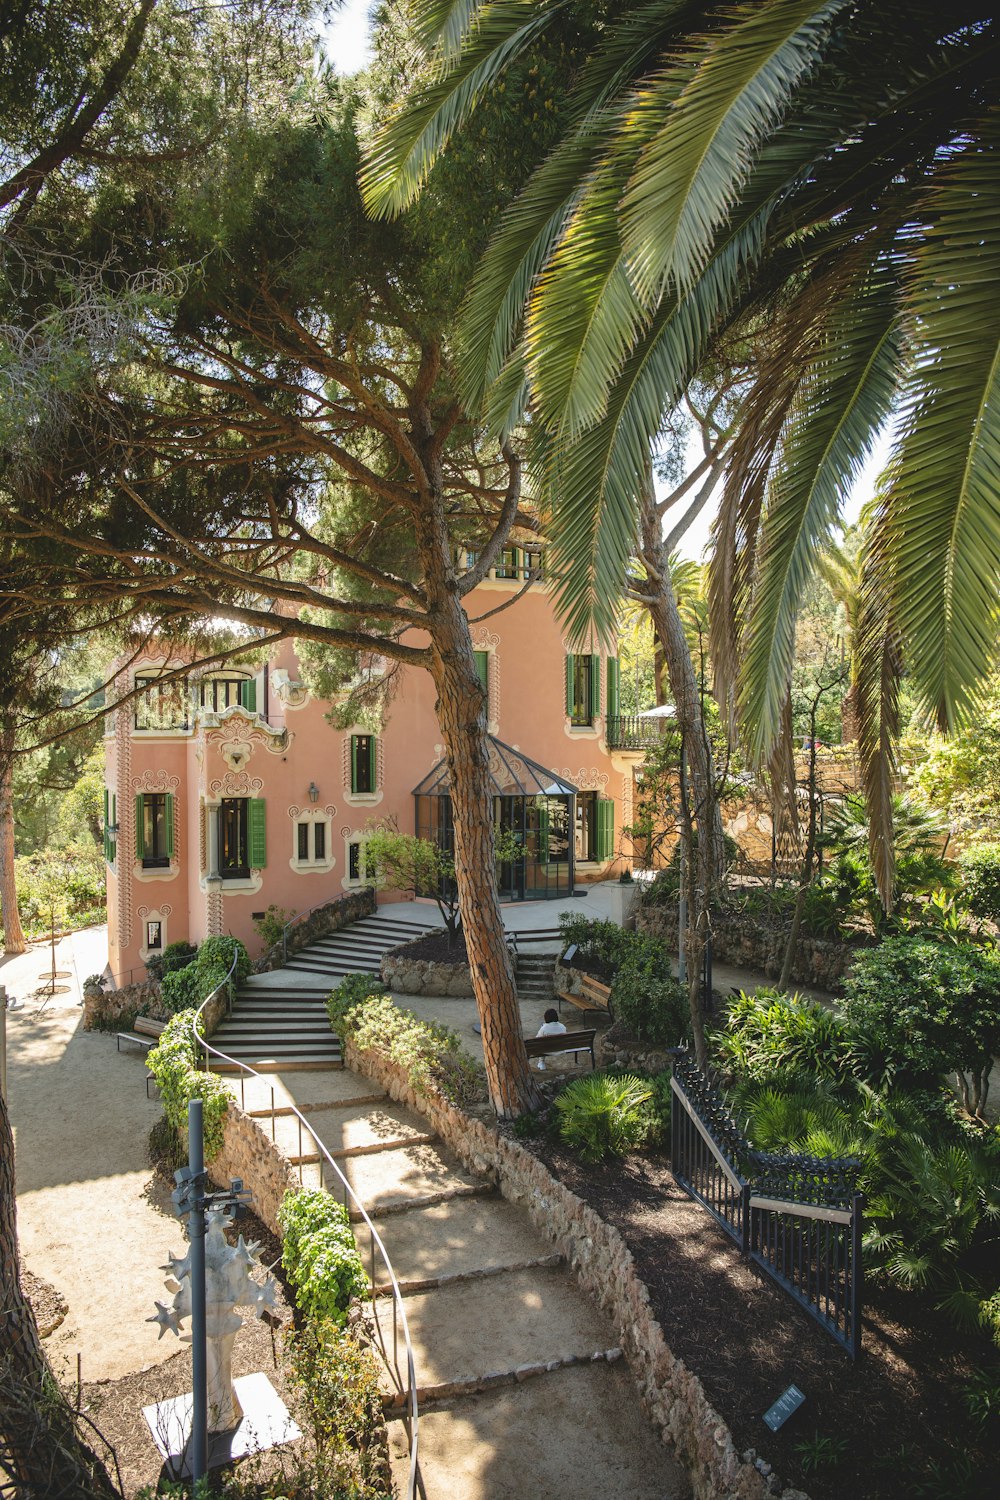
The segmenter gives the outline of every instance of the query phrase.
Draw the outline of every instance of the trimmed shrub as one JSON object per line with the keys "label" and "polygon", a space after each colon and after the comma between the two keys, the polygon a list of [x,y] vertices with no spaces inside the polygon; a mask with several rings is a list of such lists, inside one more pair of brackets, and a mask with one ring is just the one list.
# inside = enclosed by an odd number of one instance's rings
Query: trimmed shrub
{"label": "trimmed shrub", "polygon": [[380,981],[378,994],[367,984],[359,983],[368,976],[351,976],[333,991],[327,1003],[332,1028],[342,1037],[350,1037],[360,1049],[381,1052],[404,1068],[413,1088],[422,1094],[433,1088],[455,1104],[475,1103],[486,1098],[485,1074],[481,1066],[464,1052],[458,1035],[446,1027],[420,1020],[410,1012],[397,1006],[385,993]]}
{"label": "trimmed shrub", "polygon": [[636,1147],[646,1136],[648,1125],[646,1106],[653,1096],[653,1089],[649,1081],[630,1074],[617,1075],[593,1073],[574,1081],[555,1099],[555,1108],[558,1114],[560,1138],[588,1161],[601,1161],[607,1154],[622,1155]]}
{"label": "trimmed shrub", "polygon": [[964,883],[966,900],[970,911],[978,918],[1000,924],[1000,843],[987,843],[964,851],[960,857],[959,864]]}
{"label": "trimmed shrub", "polygon": [[351,1228],[347,1210],[325,1190],[304,1189],[287,1193],[278,1211],[278,1222],[283,1236],[282,1263],[295,1292],[298,1308],[310,1320],[328,1319],[343,1326],[352,1297],[366,1295],[368,1283]]}
{"label": "trimmed shrub", "polygon": [[665,944],[658,939],[623,929],[615,923],[571,916],[560,919],[560,932],[565,945],[576,944],[582,966],[597,969],[612,985],[612,1003],[614,1012],[639,1040],[663,1046],[675,1045],[690,1035],[690,1019],[685,990],[672,976],[670,955]]}
{"label": "trimmed shrub", "polygon": [[859,956],[845,990],[844,1013],[852,1032],[852,1052],[857,1070],[871,1083],[884,1088],[897,1083],[921,1088],[940,1082],[948,1071],[955,1071],[966,1107],[975,1113],[982,1105],[993,1057],[1000,1048],[1000,957],[995,950],[969,944],[947,945],[911,937],[893,937]]}
{"label": "trimmed shrub", "polygon": [[193,962],[164,975],[161,984],[161,994],[164,1007],[170,1014],[189,1007],[197,1009],[214,990],[227,979],[236,952],[237,964],[232,983],[238,985],[250,972],[249,957],[243,943],[231,936],[207,938],[201,945]]}
{"label": "trimmed shrub", "polygon": [[146,962],[147,972],[151,978],[162,981],[165,975],[179,971],[189,966],[195,959],[198,947],[183,940],[169,944],[160,954],[152,954]]}
{"label": "trimmed shrub", "polygon": [[223,1138],[223,1124],[230,1097],[222,1079],[197,1067],[198,1058],[192,1031],[196,1010],[188,1009],[177,1013],[168,1023],[157,1044],[148,1054],[148,1066],[157,1083],[168,1122],[177,1132],[187,1132],[187,1105],[194,1097],[203,1099],[205,1158],[209,1162],[221,1149]]}

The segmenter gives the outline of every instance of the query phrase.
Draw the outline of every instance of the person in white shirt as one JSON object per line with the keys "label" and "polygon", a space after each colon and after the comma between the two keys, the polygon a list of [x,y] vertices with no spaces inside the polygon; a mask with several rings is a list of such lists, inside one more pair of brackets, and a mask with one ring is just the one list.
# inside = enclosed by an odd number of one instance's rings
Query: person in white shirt
{"label": "person in white shirt", "polygon": [[[550,1008],[545,1012],[543,1023],[536,1034],[537,1037],[544,1037],[567,1034],[567,1027],[561,1022],[556,1008]],[[538,1058],[538,1070],[545,1070],[544,1058]]]}

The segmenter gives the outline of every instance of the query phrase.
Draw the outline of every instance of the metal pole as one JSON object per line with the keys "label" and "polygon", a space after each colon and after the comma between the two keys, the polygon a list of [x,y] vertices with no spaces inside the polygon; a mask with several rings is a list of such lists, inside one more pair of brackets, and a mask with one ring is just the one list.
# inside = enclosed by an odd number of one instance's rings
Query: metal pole
{"label": "metal pole", "polygon": [[197,1098],[189,1101],[188,1113],[189,1158],[193,1191],[188,1223],[191,1260],[191,1321],[193,1392],[192,1426],[190,1443],[192,1487],[207,1473],[207,1359],[206,1326],[205,1213],[203,1199],[204,1167],[203,1101]]}

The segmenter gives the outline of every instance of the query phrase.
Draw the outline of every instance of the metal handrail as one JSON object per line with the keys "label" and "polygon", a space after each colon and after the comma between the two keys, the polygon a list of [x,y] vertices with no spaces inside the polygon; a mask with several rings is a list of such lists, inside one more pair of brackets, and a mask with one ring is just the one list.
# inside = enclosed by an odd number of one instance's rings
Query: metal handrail
{"label": "metal handrail", "polygon": [[[404,1424],[407,1434],[410,1464],[404,1500],[416,1500],[416,1496],[424,1494],[418,1459],[418,1430],[419,1420],[415,1364],[408,1326],[399,1283],[383,1243],[368,1214],[335,1160],[298,1108],[292,1104],[286,1106],[298,1121],[299,1139],[299,1179],[302,1184],[302,1132],[304,1127],[322,1158],[340,1180],[345,1208],[350,1214],[349,1200],[355,1207],[369,1233],[369,1258],[373,1325],[378,1332],[384,1361],[389,1368],[389,1360],[375,1308],[375,1255],[377,1250],[389,1279],[393,1303],[392,1369],[399,1392],[405,1391],[399,1360],[399,1337],[400,1325],[405,1350],[406,1372],[405,1390],[406,1402]],[[235,973],[239,952],[236,948],[229,973],[200,1005],[192,1021],[193,1042],[205,1053],[205,1072],[209,1069],[208,1054],[240,1070],[241,1108],[245,1109],[245,1074],[261,1080],[262,1076],[257,1070],[211,1046],[206,1038],[199,1033],[198,1024],[204,1010],[224,986],[229,984]],[[275,1138],[275,1093],[273,1083],[270,1087],[272,1142]],[[323,1183],[323,1167],[321,1162],[319,1182]]]}

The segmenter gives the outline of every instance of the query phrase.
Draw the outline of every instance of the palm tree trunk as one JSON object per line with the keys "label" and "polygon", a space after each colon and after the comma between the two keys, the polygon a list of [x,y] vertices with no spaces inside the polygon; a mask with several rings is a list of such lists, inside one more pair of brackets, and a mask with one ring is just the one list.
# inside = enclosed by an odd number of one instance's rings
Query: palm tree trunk
{"label": "palm tree trunk", "polygon": [[25,953],[27,946],[19,916],[15,876],[15,831],[13,806],[14,729],[6,725],[0,735],[0,911],[3,923],[5,951],[10,954]]}

